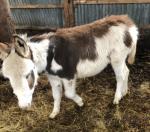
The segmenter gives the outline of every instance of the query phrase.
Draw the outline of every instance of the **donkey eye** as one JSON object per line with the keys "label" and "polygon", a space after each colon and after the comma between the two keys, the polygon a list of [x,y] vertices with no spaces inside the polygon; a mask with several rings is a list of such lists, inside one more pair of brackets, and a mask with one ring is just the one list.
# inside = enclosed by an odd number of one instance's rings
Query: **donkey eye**
{"label": "donkey eye", "polygon": [[28,84],[30,88],[31,90],[33,86],[34,86],[35,78],[33,70],[28,74],[27,73],[26,77]]}

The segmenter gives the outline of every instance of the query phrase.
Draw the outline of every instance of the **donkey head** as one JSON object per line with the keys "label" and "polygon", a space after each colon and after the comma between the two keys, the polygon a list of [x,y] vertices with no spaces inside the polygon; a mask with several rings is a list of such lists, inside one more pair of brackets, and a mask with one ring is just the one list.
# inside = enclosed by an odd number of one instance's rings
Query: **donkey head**
{"label": "donkey head", "polygon": [[[18,99],[18,103],[20,108],[26,108],[30,106],[32,101],[32,95],[34,91],[35,86],[37,82],[38,75],[37,74],[37,70],[34,64],[33,59],[32,52],[30,48],[27,44],[25,40],[20,37],[16,35],[14,35],[14,44],[11,48],[11,52],[8,55],[3,61],[2,70],[3,75],[10,80],[11,85],[13,89],[14,94],[16,95]],[[3,52],[5,52],[4,50]]]}

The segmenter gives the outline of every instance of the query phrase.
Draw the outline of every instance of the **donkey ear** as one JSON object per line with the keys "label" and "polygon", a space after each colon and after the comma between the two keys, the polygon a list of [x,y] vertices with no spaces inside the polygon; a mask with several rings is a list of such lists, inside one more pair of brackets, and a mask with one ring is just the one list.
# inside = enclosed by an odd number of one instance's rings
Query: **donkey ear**
{"label": "donkey ear", "polygon": [[24,57],[28,57],[29,55],[29,48],[25,41],[19,36],[15,34],[14,36],[13,34],[14,42],[14,46],[17,53]]}

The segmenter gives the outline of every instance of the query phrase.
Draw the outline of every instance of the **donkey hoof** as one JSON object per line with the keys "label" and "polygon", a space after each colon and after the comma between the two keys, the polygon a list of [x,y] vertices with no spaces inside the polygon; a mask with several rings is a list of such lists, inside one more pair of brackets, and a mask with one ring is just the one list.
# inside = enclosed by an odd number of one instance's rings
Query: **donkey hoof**
{"label": "donkey hoof", "polygon": [[57,116],[59,112],[52,112],[49,117],[49,118],[54,119],[56,116],[56,114]]}
{"label": "donkey hoof", "polygon": [[116,98],[115,98],[113,102],[114,105],[115,103],[115,105],[119,104],[120,99]]}
{"label": "donkey hoof", "polygon": [[128,91],[127,89],[123,91],[122,94],[123,97],[127,95]]}
{"label": "donkey hoof", "polygon": [[79,107],[83,107],[84,104],[83,101],[79,102],[78,105]]}
{"label": "donkey hoof", "polygon": [[79,97],[79,98],[76,102],[79,107],[82,107],[84,104],[82,98]]}

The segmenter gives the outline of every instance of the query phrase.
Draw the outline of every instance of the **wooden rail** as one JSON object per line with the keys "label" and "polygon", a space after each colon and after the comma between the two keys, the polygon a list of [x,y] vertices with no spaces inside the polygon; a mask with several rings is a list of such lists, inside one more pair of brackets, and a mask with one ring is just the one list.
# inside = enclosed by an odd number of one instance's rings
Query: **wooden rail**
{"label": "wooden rail", "polygon": [[30,4],[26,4],[24,5],[20,5],[10,6],[11,9],[37,9],[46,8],[44,9],[51,8],[62,8],[65,6],[62,4],[32,4],[34,5]]}

